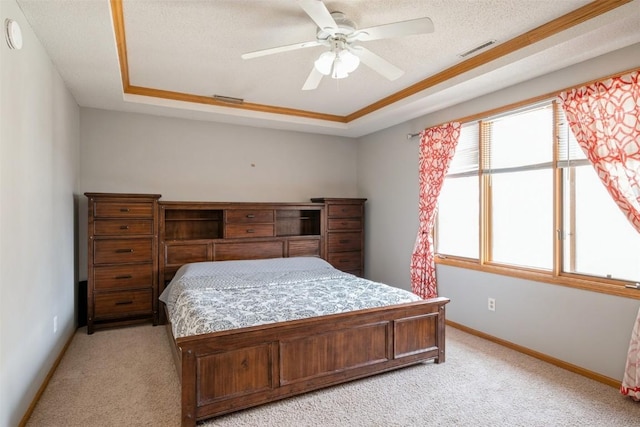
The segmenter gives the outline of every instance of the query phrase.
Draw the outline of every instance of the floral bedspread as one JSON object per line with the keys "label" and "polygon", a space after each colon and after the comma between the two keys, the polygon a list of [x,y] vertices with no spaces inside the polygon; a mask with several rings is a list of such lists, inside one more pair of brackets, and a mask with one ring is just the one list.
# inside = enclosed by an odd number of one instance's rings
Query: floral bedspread
{"label": "floral bedspread", "polygon": [[404,290],[351,275],[335,269],[319,258],[299,258],[287,263],[288,258],[274,260],[251,261],[247,264],[240,264],[240,270],[231,269],[239,262],[211,263],[199,263],[182,268],[160,298],[167,306],[175,338],[238,328],[397,304],[421,300],[418,296]]}

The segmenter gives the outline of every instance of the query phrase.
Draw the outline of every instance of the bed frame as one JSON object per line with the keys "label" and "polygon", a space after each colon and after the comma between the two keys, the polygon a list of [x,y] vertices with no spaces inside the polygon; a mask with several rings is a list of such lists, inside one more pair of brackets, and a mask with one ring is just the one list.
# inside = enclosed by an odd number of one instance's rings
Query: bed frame
{"label": "bed frame", "polygon": [[[181,384],[182,426],[194,426],[198,421],[383,372],[431,360],[437,363],[445,362],[445,305],[450,301],[446,297],[422,301],[231,330],[174,339],[170,323],[167,327]],[[317,203],[295,204],[290,203],[268,204],[244,203],[160,202],[160,265],[161,291],[181,265],[189,262],[271,258],[294,256],[318,256],[326,259],[325,234],[328,228],[325,206]],[[251,231],[249,239],[241,233],[246,228]],[[160,320],[168,319],[165,306]],[[255,236],[264,231],[266,236]]]}
{"label": "bed frame", "polygon": [[181,382],[182,410],[182,426],[194,426],[198,421],[333,385],[430,360],[440,364],[445,361],[445,305],[450,300],[446,298],[436,298],[417,302],[264,325],[174,339],[169,324],[168,330],[172,340],[176,365]]}

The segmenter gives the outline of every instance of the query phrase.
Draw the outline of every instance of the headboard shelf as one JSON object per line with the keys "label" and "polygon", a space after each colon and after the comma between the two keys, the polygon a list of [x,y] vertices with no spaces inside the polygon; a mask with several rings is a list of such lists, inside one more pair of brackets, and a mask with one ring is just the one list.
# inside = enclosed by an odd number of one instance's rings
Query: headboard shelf
{"label": "headboard shelf", "polygon": [[184,240],[207,239],[217,239],[223,237],[223,215],[224,211],[220,209],[162,209],[164,212],[164,238],[167,240]]}
{"label": "headboard shelf", "polygon": [[181,265],[192,262],[301,256],[318,256],[326,259],[324,236],[325,225],[324,204],[316,203],[178,202],[159,202],[159,230],[160,254],[159,261],[160,293]]}

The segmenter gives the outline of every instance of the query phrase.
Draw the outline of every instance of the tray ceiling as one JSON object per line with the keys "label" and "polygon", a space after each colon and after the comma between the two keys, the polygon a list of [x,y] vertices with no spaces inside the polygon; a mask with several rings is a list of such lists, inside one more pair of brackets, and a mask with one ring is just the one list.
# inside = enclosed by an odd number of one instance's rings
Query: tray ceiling
{"label": "tray ceiling", "polygon": [[[436,27],[433,33],[362,42],[365,47],[405,71],[401,77],[391,82],[362,64],[346,79],[323,78],[317,90],[301,91],[315,60],[327,48],[318,46],[246,60],[240,54],[261,49],[315,40],[317,26],[295,0],[218,0],[214,1],[126,0],[17,0],[19,4],[80,106],[154,114],[357,137],[591,58],[627,46],[640,42],[640,0],[628,1],[529,0],[495,1],[358,0],[324,1],[329,11],[342,11],[361,28],[429,16]],[[497,43],[462,59],[459,55],[491,40]],[[213,94],[242,99],[243,104],[229,104],[212,98]]]}

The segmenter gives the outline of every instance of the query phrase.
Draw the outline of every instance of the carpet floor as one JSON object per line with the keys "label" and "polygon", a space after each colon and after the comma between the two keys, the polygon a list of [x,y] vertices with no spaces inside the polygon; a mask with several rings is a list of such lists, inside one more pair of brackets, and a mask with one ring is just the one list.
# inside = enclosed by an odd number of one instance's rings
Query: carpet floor
{"label": "carpet floor", "polygon": [[[347,427],[428,426],[640,426],[640,404],[622,396],[613,388],[453,328],[447,327],[446,364],[425,363],[231,414],[203,422],[198,426],[309,426]],[[126,328],[98,331],[89,337],[84,327],[78,330],[27,424],[32,427],[145,426],[180,426],[180,401],[179,384],[165,328],[144,325]]]}

